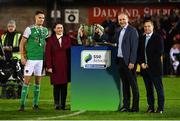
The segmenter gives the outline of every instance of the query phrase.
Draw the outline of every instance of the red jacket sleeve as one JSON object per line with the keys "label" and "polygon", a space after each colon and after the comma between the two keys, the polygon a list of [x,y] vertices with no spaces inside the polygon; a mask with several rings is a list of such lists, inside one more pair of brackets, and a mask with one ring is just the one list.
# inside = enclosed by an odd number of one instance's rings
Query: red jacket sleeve
{"label": "red jacket sleeve", "polygon": [[70,37],[68,36],[66,36],[62,39],[65,39],[64,44],[64,48],[66,49],[70,48],[71,44]]}
{"label": "red jacket sleeve", "polygon": [[52,51],[51,47],[52,49],[51,42],[52,41],[51,37],[50,37],[47,42],[46,44],[45,55],[45,59],[46,67],[49,68],[47,69],[52,68]]}

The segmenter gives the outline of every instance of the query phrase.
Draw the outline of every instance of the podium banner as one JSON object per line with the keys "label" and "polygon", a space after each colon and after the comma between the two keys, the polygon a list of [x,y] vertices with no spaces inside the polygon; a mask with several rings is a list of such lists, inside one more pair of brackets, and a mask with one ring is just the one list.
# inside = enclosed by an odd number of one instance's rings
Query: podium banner
{"label": "podium banner", "polygon": [[116,64],[116,61],[115,48],[109,46],[95,47],[74,46],[72,47],[71,48],[71,109],[72,111],[81,110],[104,111],[114,111],[118,109],[121,104],[120,105],[121,99],[121,84],[119,79],[118,72]]}

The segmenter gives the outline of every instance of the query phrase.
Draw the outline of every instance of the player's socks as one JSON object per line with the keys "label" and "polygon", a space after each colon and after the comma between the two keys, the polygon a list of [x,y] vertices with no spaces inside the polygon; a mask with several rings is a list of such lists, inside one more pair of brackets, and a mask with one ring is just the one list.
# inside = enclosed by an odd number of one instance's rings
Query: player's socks
{"label": "player's socks", "polygon": [[34,94],[33,105],[36,105],[37,107],[38,104],[40,92],[40,85],[34,85]]}
{"label": "player's socks", "polygon": [[28,91],[29,86],[27,84],[23,84],[22,90],[21,93],[21,101],[20,99],[21,106],[25,106],[26,99]]}

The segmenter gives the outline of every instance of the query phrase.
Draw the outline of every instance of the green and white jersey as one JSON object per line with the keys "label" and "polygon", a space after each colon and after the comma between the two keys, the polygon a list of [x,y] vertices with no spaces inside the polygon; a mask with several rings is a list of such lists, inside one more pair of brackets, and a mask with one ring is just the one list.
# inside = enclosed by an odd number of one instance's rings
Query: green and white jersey
{"label": "green and white jersey", "polygon": [[45,39],[47,38],[48,34],[48,29],[45,27],[38,27],[34,25],[31,26],[26,28],[24,32],[23,37],[27,38],[26,49],[26,55],[28,60],[43,60],[45,47]]}

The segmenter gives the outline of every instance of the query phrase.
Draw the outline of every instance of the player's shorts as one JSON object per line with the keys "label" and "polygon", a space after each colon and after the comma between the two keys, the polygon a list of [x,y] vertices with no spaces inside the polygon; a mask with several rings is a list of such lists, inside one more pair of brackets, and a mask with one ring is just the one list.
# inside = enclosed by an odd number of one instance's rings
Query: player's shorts
{"label": "player's shorts", "polygon": [[32,76],[33,73],[35,76],[42,76],[43,74],[42,75],[43,65],[43,60],[27,60],[27,61],[24,68],[24,76]]}

